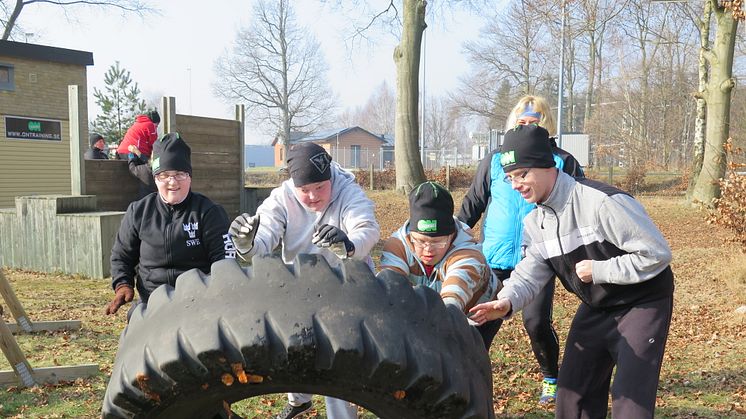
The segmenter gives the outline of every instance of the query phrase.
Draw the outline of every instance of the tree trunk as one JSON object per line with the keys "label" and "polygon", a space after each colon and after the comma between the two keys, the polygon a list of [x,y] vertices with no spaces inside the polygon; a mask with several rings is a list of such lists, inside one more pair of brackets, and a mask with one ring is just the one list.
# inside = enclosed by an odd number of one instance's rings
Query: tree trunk
{"label": "tree trunk", "polygon": [[705,99],[707,104],[706,114],[705,141],[702,169],[695,183],[692,193],[692,202],[700,202],[710,206],[713,199],[720,197],[720,188],[717,181],[725,175],[726,159],[724,145],[729,135],[731,95],[735,82],[732,76],[733,55],[738,21],[733,18],[732,12],[719,7],[713,7],[715,15],[717,32],[712,49],[707,55],[710,66],[710,77],[707,84]]}
{"label": "tree trunk", "polygon": [[425,14],[426,0],[403,0],[403,13],[404,19],[400,44],[395,48],[394,56],[397,72],[397,95],[395,129],[395,152],[396,186],[397,190],[408,193],[417,185],[425,180],[418,144],[419,133],[418,118],[419,69],[422,35],[425,28]]}
{"label": "tree trunk", "polygon": [[23,0],[16,0],[16,3],[12,12],[8,19],[2,36],[2,40],[8,40],[14,27],[19,15],[20,15],[21,11],[24,6]]}
{"label": "tree trunk", "polygon": [[707,81],[709,77],[705,53],[709,48],[710,26],[712,12],[711,3],[707,0],[704,5],[703,18],[700,24],[700,49],[698,63],[698,91],[696,95],[696,112],[695,129],[693,143],[693,156],[691,177],[687,191],[686,198],[689,202],[693,202],[693,198],[694,188],[701,171],[703,162],[705,138],[706,107],[707,105],[704,96],[707,85]]}

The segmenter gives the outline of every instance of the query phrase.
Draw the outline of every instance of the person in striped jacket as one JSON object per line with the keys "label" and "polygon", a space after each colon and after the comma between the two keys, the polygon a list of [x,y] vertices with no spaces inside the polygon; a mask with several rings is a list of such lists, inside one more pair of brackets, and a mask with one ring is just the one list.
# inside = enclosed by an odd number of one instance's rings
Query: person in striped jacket
{"label": "person in striped jacket", "polygon": [[486,262],[481,250],[481,246],[474,237],[469,227],[453,216],[454,205],[452,196],[443,186],[435,182],[427,181],[414,188],[409,197],[410,205],[410,218],[385,242],[381,258],[381,270],[391,270],[406,276],[413,286],[422,285],[438,291],[446,305],[454,305],[466,314],[475,304],[489,301],[495,296],[499,283]]}

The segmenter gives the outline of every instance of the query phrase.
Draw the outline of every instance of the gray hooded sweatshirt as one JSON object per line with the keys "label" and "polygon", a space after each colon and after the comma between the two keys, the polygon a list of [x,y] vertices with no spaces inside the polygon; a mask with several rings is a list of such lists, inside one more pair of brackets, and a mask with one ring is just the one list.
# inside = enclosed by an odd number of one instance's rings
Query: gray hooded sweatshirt
{"label": "gray hooded sweatshirt", "polygon": [[366,261],[372,269],[372,262],[369,255],[380,236],[380,228],[375,218],[373,202],[368,198],[360,186],[355,182],[353,174],[341,168],[336,162],[332,162],[332,188],[330,201],[326,208],[320,212],[313,211],[304,206],[297,197],[293,180],[289,179],[273,190],[270,195],[257,209],[257,213],[260,217],[260,226],[257,232],[252,250],[244,257],[248,258],[256,254],[270,254],[282,242],[282,258],[287,263],[291,263],[298,253],[321,254],[332,267],[340,266],[341,260],[330,249],[318,247],[312,243],[312,237],[316,229],[321,225],[328,224],[338,227],[346,234],[355,247],[355,252],[352,258]]}

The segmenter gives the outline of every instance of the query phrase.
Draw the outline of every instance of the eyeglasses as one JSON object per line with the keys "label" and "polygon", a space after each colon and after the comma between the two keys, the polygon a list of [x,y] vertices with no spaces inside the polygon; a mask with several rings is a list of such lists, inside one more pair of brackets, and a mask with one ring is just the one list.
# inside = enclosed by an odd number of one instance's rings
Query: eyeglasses
{"label": "eyeglasses", "polygon": [[170,178],[172,178],[177,181],[183,181],[189,178],[189,174],[186,172],[178,172],[173,174],[169,174],[165,172],[162,172],[156,175],[155,176],[156,180],[166,183]]}
{"label": "eyeglasses", "polygon": [[527,175],[531,169],[532,168],[529,168],[522,173],[518,175],[506,175],[503,179],[504,182],[508,184],[512,184],[514,181],[520,184],[524,182]]}
{"label": "eyeglasses", "polygon": [[435,249],[443,249],[450,245],[450,238],[445,240],[431,241],[425,241],[419,240],[414,237],[410,235],[410,240],[415,247],[422,249],[428,248]]}

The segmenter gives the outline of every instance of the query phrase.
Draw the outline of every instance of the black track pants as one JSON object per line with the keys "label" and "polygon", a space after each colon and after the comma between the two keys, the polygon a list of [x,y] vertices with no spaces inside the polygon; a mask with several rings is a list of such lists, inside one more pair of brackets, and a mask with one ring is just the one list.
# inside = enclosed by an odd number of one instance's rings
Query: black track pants
{"label": "black track pants", "polygon": [[534,300],[521,310],[522,314],[524,327],[531,341],[531,347],[543,375],[549,378],[557,378],[558,374],[559,344],[557,336],[552,324],[552,313],[553,299],[556,281],[553,279],[547,283]]}
{"label": "black track pants", "polygon": [[653,418],[660,370],[672,315],[673,299],[668,297],[621,310],[613,311],[595,310],[581,302],[569,331],[562,364],[559,375],[556,408],[556,418],[580,418],[591,419],[606,418],[609,388],[613,370],[615,365],[614,385],[611,389],[612,405],[612,418]]}

